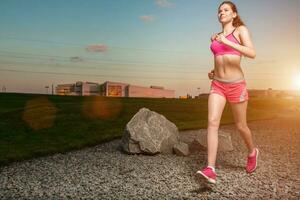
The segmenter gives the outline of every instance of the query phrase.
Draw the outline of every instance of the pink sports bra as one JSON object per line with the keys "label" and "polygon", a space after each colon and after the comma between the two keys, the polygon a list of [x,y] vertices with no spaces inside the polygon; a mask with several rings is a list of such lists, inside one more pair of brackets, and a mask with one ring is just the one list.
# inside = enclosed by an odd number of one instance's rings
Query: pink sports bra
{"label": "pink sports bra", "polygon": [[[224,44],[220,43],[216,40],[213,40],[210,47],[211,49],[211,50],[215,56],[227,54],[232,54],[241,56],[241,53],[238,51]],[[240,44],[238,40],[237,40],[233,34],[233,32],[236,30],[234,29],[230,34],[226,36],[227,39],[235,43],[236,43]]]}

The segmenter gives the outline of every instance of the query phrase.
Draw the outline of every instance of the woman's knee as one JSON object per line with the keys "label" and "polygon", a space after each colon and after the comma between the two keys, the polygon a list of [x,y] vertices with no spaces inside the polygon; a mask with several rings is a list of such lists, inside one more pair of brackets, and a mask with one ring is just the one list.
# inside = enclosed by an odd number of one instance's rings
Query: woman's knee
{"label": "woman's knee", "polygon": [[208,128],[213,128],[218,129],[219,128],[220,120],[218,119],[208,119]]}
{"label": "woman's knee", "polygon": [[236,127],[238,130],[238,131],[242,132],[246,132],[248,129],[248,127],[246,123],[236,123]]}

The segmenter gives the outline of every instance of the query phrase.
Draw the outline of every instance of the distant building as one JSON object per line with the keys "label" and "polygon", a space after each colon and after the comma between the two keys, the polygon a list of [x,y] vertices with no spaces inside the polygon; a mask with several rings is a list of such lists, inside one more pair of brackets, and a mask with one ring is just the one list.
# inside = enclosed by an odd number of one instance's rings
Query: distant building
{"label": "distant building", "polygon": [[197,99],[204,98],[208,98],[209,94],[210,93],[202,93],[200,94],[195,96],[194,98]]}
{"label": "distant building", "polygon": [[75,84],[59,84],[58,86],[57,84],[56,90],[56,94],[59,95],[76,95],[75,90]]}
{"label": "distant building", "polygon": [[91,95],[96,95],[112,97],[139,97],[162,98],[175,98],[175,91],[166,89],[160,86],[152,86],[148,87],[126,84],[128,83],[113,82],[107,81],[100,85],[98,83],[86,82],[77,82],[74,84],[63,84],[57,85],[56,90],[56,94],[61,95],[76,95],[80,96]]}
{"label": "distant building", "polygon": [[[289,99],[300,98],[300,91],[298,90],[274,90],[271,88],[267,88],[269,89],[248,89],[249,98],[278,98]],[[203,93],[196,96],[194,97],[196,98],[208,98],[209,94],[210,93]]]}
{"label": "distant building", "polygon": [[188,99],[187,95],[183,95],[185,96],[179,96],[179,99]]}
{"label": "distant building", "polygon": [[61,84],[57,85],[56,90],[56,94],[59,95],[69,95],[82,96],[99,95],[99,85],[98,83],[86,82],[80,82],[80,81],[73,84]]}
{"label": "distant building", "polygon": [[188,94],[187,95],[181,96],[179,96],[179,99],[192,99],[192,96]]}
{"label": "distant building", "polygon": [[250,97],[271,98],[281,98],[290,99],[300,97],[300,91],[298,90],[274,90],[271,88],[269,88],[266,90],[250,89],[248,90],[249,96]]}
{"label": "distant building", "polygon": [[88,82],[76,82],[75,87],[75,91],[77,95],[84,96],[99,95],[99,85],[98,83]]}
{"label": "distant building", "polygon": [[107,81],[100,85],[100,94],[101,96],[118,97],[125,97],[129,95],[127,93],[128,89],[128,84],[124,83],[114,82],[111,82]]}
{"label": "distant building", "polygon": [[117,97],[141,97],[162,98],[174,98],[175,96],[175,91],[173,90],[164,89],[163,87],[159,86],[152,86],[148,87],[132,85],[125,83],[113,82],[107,81],[100,85],[100,95],[102,96]]}

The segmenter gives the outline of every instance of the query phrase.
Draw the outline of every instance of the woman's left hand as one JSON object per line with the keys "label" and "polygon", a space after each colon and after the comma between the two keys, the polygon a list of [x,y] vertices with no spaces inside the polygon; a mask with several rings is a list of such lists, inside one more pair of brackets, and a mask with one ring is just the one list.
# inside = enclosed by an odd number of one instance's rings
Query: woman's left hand
{"label": "woman's left hand", "polygon": [[223,35],[225,34],[221,33],[217,35],[216,38],[216,39],[219,43],[226,44],[226,42],[229,40]]}

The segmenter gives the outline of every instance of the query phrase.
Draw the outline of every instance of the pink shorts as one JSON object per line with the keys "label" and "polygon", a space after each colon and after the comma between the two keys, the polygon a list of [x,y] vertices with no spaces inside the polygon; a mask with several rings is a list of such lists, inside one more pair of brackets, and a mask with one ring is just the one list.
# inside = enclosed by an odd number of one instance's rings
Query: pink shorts
{"label": "pink shorts", "polygon": [[225,97],[228,101],[232,103],[236,103],[245,101],[249,99],[248,91],[247,89],[245,80],[233,83],[222,82],[217,80],[212,80],[211,83],[210,94],[212,93],[216,93]]}

